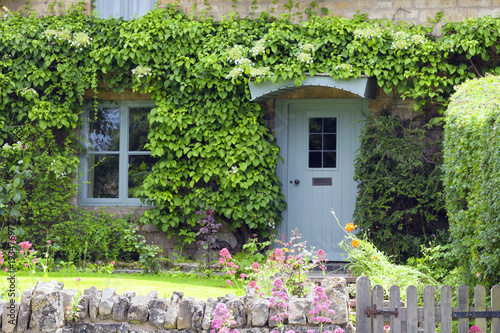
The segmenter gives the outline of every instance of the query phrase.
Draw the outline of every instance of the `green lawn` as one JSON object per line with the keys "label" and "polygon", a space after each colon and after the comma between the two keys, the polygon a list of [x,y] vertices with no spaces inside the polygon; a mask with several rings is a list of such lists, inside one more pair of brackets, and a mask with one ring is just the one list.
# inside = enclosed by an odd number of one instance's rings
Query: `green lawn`
{"label": "green lawn", "polygon": [[[215,277],[208,278],[180,277],[161,275],[119,274],[97,273],[81,273],[83,272],[72,273],[50,272],[47,281],[57,280],[64,283],[64,289],[74,289],[82,291],[92,286],[101,290],[105,288],[114,288],[118,294],[123,294],[124,291],[135,291],[137,295],[145,295],[153,290],[157,290],[159,297],[170,297],[173,291],[180,291],[184,293],[184,297],[193,296],[197,299],[206,299],[210,297],[214,298],[228,294],[238,294],[237,289],[229,288],[223,279]],[[18,272],[16,275],[19,281],[19,290],[28,289],[35,285],[38,279],[43,280],[41,274],[37,277],[30,277],[27,272]],[[0,274],[1,284],[0,284],[2,291],[8,289],[7,273],[3,272]],[[81,281],[77,282],[77,278],[81,278]]]}

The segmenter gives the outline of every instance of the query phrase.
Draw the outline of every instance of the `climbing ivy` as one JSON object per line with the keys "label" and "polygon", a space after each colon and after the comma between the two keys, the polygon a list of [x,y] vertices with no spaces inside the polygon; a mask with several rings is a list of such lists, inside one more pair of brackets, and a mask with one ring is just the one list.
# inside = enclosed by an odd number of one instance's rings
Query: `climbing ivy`
{"label": "climbing ivy", "polygon": [[[276,19],[264,13],[255,19],[240,18],[236,14],[217,23],[207,16],[196,21],[173,7],[151,11],[143,17],[131,20],[105,19],[85,15],[82,8],[77,6],[61,16],[38,17],[35,13],[6,13],[0,24],[0,145],[13,144],[12,129],[29,124],[43,131],[49,131],[59,137],[60,145],[68,137],[76,147],[74,131],[80,124],[78,116],[84,108],[85,96],[97,95],[99,88],[121,93],[128,89],[149,94],[157,106],[150,114],[149,142],[146,147],[158,160],[140,192],[142,199],[153,207],[140,220],[153,222],[169,235],[192,234],[197,218],[194,211],[210,206],[234,228],[242,227],[264,234],[279,220],[285,205],[280,183],[275,173],[279,151],[262,118],[265,112],[259,105],[250,102],[247,83],[251,80],[279,82],[290,78],[299,86],[307,74],[328,73],[335,79],[349,79],[366,75],[374,78],[385,93],[397,92],[401,97],[414,100],[415,108],[430,117],[440,114],[433,112],[444,107],[455,85],[485,72],[498,72],[497,62],[487,60],[497,55],[499,18],[487,17],[445,24],[440,38],[434,36],[432,22],[425,26],[379,19],[372,20],[362,13],[350,18],[309,15],[309,20],[300,24],[291,24],[289,14]],[[2,180],[6,185],[13,180],[7,178]]]}

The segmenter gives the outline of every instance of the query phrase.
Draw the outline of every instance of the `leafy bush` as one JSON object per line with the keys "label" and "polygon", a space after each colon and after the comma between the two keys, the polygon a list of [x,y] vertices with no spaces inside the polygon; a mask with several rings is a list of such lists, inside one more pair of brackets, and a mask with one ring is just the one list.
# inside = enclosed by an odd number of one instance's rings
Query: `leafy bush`
{"label": "leafy bush", "polygon": [[79,262],[86,261],[127,259],[129,246],[128,241],[124,236],[131,227],[129,222],[125,219],[115,218],[111,215],[103,212],[91,212],[80,209],[75,209],[68,213],[67,220],[52,226],[49,232],[60,246],[59,255],[65,261]]}
{"label": "leafy bush", "polygon": [[444,141],[444,161],[443,165],[446,202],[454,251],[459,259],[459,265],[461,274],[469,285],[480,283],[488,288],[500,280],[500,138],[498,131],[500,123],[500,77],[494,76],[487,77],[469,81],[459,86],[452,98],[447,112]]}
{"label": "leafy bush", "polygon": [[443,200],[442,173],[439,167],[440,159],[440,137],[431,143],[428,136],[437,135],[411,121],[403,121],[395,116],[383,116],[369,117],[360,136],[360,148],[356,157],[354,179],[360,184],[353,220],[361,228],[361,232],[379,249],[394,257],[400,262],[412,256],[419,256],[420,245],[435,235],[441,236],[448,227]]}

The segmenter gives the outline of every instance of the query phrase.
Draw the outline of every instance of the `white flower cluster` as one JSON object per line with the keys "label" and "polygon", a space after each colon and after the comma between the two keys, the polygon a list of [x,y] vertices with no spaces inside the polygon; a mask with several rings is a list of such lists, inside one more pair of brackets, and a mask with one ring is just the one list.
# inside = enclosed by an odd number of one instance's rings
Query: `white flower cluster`
{"label": "white flower cluster", "polygon": [[311,54],[310,53],[301,52],[297,55],[297,59],[298,57],[299,61],[304,62],[308,64],[313,63],[313,58]]}
{"label": "white flower cluster", "polygon": [[132,69],[132,74],[136,76],[139,79],[146,76],[151,76],[152,74],[151,68],[150,68],[146,66],[138,66],[134,69]]}
{"label": "white flower cluster", "polygon": [[84,47],[89,46],[92,39],[87,33],[83,32],[81,32],[73,34],[74,38],[70,41],[70,45],[75,47],[81,51],[83,46]]}
{"label": "white flower cluster", "polygon": [[270,77],[272,74],[269,67],[260,67],[258,68],[250,68],[249,73],[252,77]]}
{"label": "white flower cluster", "polygon": [[227,53],[227,59],[228,61],[232,61],[234,62],[242,58],[244,58],[244,54],[248,53],[247,52],[247,51],[243,46],[239,45],[235,45],[235,46],[228,50]]}
{"label": "white flower cluster", "polygon": [[53,39],[53,40],[64,41],[70,41],[73,37],[71,33],[67,30],[62,30],[46,29],[43,34],[49,41]]}
{"label": "white flower cluster", "polygon": [[346,72],[352,72],[352,65],[344,63],[341,64],[336,67],[336,70],[340,70]]}
{"label": "white flower cluster", "polygon": [[406,49],[413,44],[424,44],[427,40],[424,36],[415,34],[411,36],[405,32],[401,31],[395,32],[393,31],[394,40],[391,46],[394,49]]}
{"label": "white flower cluster", "polygon": [[246,58],[242,58],[244,57],[237,59],[234,61],[236,65],[241,67],[244,68],[248,68],[252,66],[253,66],[253,62],[250,59]]}
{"label": "white flower cluster", "polygon": [[92,39],[88,34],[84,32],[80,32],[71,34],[68,30],[62,30],[46,29],[43,34],[47,39],[49,41],[53,40],[63,42],[67,41],[73,47],[81,51],[85,47],[89,46]]}
{"label": "white flower cluster", "polygon": [[232,166],[230,171],[234,174],[236,174],[238,172],[238,168],[236,166]]}
{"label": "white flower cluster", "polygon": [[239,67],[236,67],[232,69],[226,77],[226,79],[235,78],[236,78],[242,75],[244,71],[245,70]]}
{"label": "white flower cluster", "polygon": [[368,39],[373,38],[380,38],[382,35],[383,31],[381,28],[377,27],[372,27],[374,28],[356,29],[353,33],[355,38],[364,38]]}
{"label": "white flower cluster", "polygon": [[301,45],[300,44],[299,51],[297,54],[297,57],[299,61],[305,63],[310,64],[314,62],[313,57],[313,53],[316,49],[316,48],[313,44],[309,43]]}
{"label": "white flower cluster", "polygon": [[266,41],[265,39],[261,39],[257,41],[255,46],[251,49],[250,48],[250,52],[254,57],[265,53],[265,47],[264,45]]}
{"label": "white flower cluster", "polygon": [[22,88],[19,92],[19,95],[23,97],[31,99],[39,96],[37,91],[35,89],[31,88],[24,87],[26,88]]}
{"label": "white flower cluster", "polygon": [[10,11],[7,7],[3,6],[2,5],[1,11],[5,12],[4,16],[3,14],[3,20],[7,20],[10,16]]}

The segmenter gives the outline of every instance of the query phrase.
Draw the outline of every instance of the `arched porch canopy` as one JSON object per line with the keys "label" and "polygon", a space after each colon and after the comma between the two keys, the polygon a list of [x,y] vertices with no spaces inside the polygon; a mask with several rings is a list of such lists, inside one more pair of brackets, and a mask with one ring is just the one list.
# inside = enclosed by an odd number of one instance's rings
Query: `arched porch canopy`
{"label": "arched porch canopy", "polygon": [[296,86],[292,80],[287,80],[278,84],[268,81],[262,82],[257,84],[253,81],[249,83],[249,87],[251,96],[251,101],[256,102],[262,102],[292,91],[298,89],[306,87],[328,87],[342,90],[350,92],[364,98],[375,98],[376,84],[375,79],[364,76],[347,80],[334,80],[329,74],[317,74],[314,76],[307,76],[300,86]]}

